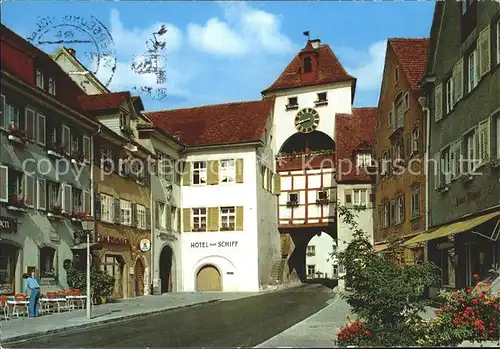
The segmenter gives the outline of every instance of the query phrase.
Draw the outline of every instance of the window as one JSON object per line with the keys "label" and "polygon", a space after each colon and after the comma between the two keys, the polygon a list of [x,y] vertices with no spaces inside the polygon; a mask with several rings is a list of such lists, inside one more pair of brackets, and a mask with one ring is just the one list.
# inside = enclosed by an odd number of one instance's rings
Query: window
{"label": "window", "polygon": [[221,207],[220,212],[221,229],[234,229],[235,221],[235,208],[233,207]]}
{"label": "window", "polygon": [[193,163],[192,179],[192,183],[195,184],[206,184],[206,162],[204,161],[197,161]]}
{"label": "window", "polygon": [[395,210],[396,202],[394,199],[390,201],[390,221],[391,223],[395,221]]}
{"label": "window", "polygon": [[474,130],[464,136],[464,160],[463,164],[465,168],[464,169],[465,173],[474,171],[478,156],[478,151],[475,140],[476,139]]}
{"label": "window", "polygon": [[316,272],[315,265],[307,265],[307,275],[310,276],[314,276],[315,272]]}
{"label": "window", "polygon": [[417,152],[420,150],[420,135],[419,128],[417,127],[412,130],[411,138],[412,142],[412,146],[411,149],[412,153]]}
{"label": "window", "polygon": [[393,152],[395,160],[399,160],[404,158],[402,156],[403,151],[402,150],[402,146],[400,142],[398,141],[397,143],[393,145]]}
{"label": "window", "polygon": [[55,79],[53,77],[49,77],[48,84],[48,92],[53,95],[56,95],[56,86]]}
{"label": "window", "polygon": [[307,246],[307,256],[315,256],[315,247],[314,245],[311,245]]}
{"label": "window", "polygon": [[470,92],[477,86],[478,82],[478,66],[477,51],[476,49],[469,55],[468,60],[468,92]]}
{"label": "window", "polygon": [[165,203],[161,202],[156,202],[156,216],[155,214],[156,222],[156,226],[160,228],[165,229],[166,227],[166,217],[165,210],[166,206]]}
{"label": "window", "polygon": [[37,69],[36,72],[36,86],[43,89],[44,87],[44,81],[43,72],[42,74],[41,70]]}
{"label": "window", "polygon": [[121,224],[129,226],[131,225],[132,217],[131,219],[132,210],[131,206],[131,202],[126,200],[120,200]]}
{"label": "window", "polygon": [[60,184],[58,183],[47,181],[47,209],[52,210],[56,207],[61,207],[61,193]]}
{"label": "window", "polygon": [[383,176],[387,174],[388,174],[389,171],[388,171],[390,163],[389,157],[387,152],[384,152],[382,156],[382,168],[381,175]]}
{"label": "window", "polygon": [[6,113],[6,119],[4,120],[6,128],[10,127],[8,126],[13,126],[20,129],[24,129],[24,122],[25,121],[20,118],[20,109],[16,106],[11,104],[7,104],[5,105]]}
{"label": "window", "polygon": [[400,224],[403,223],[404,219],[404,196],[398,196],[396,200],[396,224]]}
{"label": "window", "polygon": [[235,180],[235,163],[234,159],[230,159],[226,160],[221,160],[221,182],[224,183],[233,183]]}
{"label": "window", "polygon": [[83,193],[80,189],[73,187],[72,190],[72,204],[73,212],[85,212],[83,200]]}
{"label": "window", "polygon": [[334,277],[338,277],[339,269],[338,264],[333,264],[333,275]]}
{"label": "window", "polygon": [[388,228],[389,227],[390,219],[390,206],[389,202],[385,202],[383,206],[383,226],[384,228]]}
{"label": "window", "polygon": [[207,217],[207,215],[206,208],[193,208],[192,211],[193,215],[192,228],[195,231],[206,231]]}
{"label": "window", "polygon": [[391,128],[392,128],[393,122],[393,111],[391,111],[393,110],[389,111],[388,116],[388,127]]}
{"label": "window", "polygon": [[156,151],[157,164],[158,174],[159,177],[164,179],[169,182],[172,181],[172,177],[174,166],[174,160],[165,154],[159,151]]}
{"label": "window", "polygon": [[454,104],[454,93],[455,95],[454,89],[453,78],[450,78],[446,83],[446,113],[448,114],[452,111]]}
{"label": "window", "polygon": [[357,167],[366,167],[371,165],[371,154],[369,153],[364,153],[362,154],[358,154],[356,155],[356,159]]}
{"label": "window", "polygon": [[327,92],[321,92],[323,93],[318,93],[317,96],[317,102],[327,102]]}
{"label": "window", "polygon": [[321,191],[318,191],[317,194],[317,200],[323,201],[328,199],[327,195],[327,191],[323,191],[325,190]]}
{"label": "window", "polygon": [[16,197],[24,195],[23,190],[23,176],[22,172],[19,172],[9,168],[8,173],[8,187],[9,197],[16,196]]}
{"label": "window", "polygon": [[117,278],[121,277],[123,265],[120,261],[121,257],[113,255],[105,255],[103,267],[104,271],[109,275],[114,277]]}
{"label": "window", "polygon": [[397,84],[399,81],[399,66],[397,66],[394,71],[394,84]]}
{"label": "window", "polygon": [[293,203],[298,203],[299,201],[299,193],[297,192],[289,192],[288,195],[288,202]]}
{"label": "window", "polygon": [[312,72],[312,59],[310,57],[306,57],[305,59],[304,57],[304,73],[308,73]]}
{"label": "window", "polygon": [[419,217],[420,215],[420,187],[417,186],[412,189],[411,206],[412,218]]}
{"label": "window", "polygon": [[136,208],[137,212],[137,228],[142,229],[146,229],[147,225],[146,209],[145,206],[137,204]]}
{"label": "window", "polygon": [[73,133],[71,135],[71,154],[74,154],[82,151],[82,137]]}
{"label": "window", "polygon": [[40,255],[40,278],[56,278],[55,262],[54,264],[56,250],[51,247],[42,247],[39,249]]}
{"label": "window", "polygon": [[396,123],[396,128],[402,127],[403,125],[404,118],[404,114],[406,110],[405,102],[404,93],[401,92],[397,97],[394,104],[395,105]]}
{"label": "window", "polygon": [[455,257],[454,249],[444,249],[440,250],[441,256],[441,264],[440,262],[442,286],[455,287]]}
{"label": "window", "polygon": [[345,194],[345,203],[348,204],[352,204],[352,195],[350,194]]}
{"label": "window", "polygon": [[353,204],[357,206],[366,206],[367,204],[367,189],[355,189],[353,190],[354,196],[354,200]]}
{"label": "window", "polygon": [[286,106],[290,107],[293,107],[298,106],[298,98],[296,97],[289,97],[288,100],[288,105]]}
{"label": "window", "polygon": [[451,163],[451,152],[450,147],[446,147],[441,153],[442,175],[444,176],[444,184],[449,184],[451,181],[452,164]]}
{"label": "window", "polygon": [[102,221],[112,223],[114,218],[114,200],[112,196],[101,194],[101,219]]}

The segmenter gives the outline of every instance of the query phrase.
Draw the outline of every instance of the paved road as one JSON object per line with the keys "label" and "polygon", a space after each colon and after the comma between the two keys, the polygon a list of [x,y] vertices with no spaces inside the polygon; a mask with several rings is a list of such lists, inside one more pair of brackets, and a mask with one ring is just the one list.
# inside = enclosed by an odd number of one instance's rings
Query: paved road
{"label": "paved road", "polygon": [[97,326],[89,328],[40,337],[35,340],[6,344],[10,348],[40,348],[71,347],[75,348],[98,347],[254,347],[325,307],[325,302],[333,296],[331,290],[325,287],[316,285],[305,285],[297,288],[231,301],[212,303],[190,308],[175,310],[156,315]]}

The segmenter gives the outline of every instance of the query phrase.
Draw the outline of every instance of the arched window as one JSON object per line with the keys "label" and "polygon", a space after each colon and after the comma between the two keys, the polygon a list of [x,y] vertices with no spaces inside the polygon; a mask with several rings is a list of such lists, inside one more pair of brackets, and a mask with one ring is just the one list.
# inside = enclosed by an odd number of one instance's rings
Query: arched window
{"label": "arched window", "polygon": [[40,276],[42,278],[56,278],[56,263],[55,261],[56,251],[53,247],[40,247],[40,262],[39,260]]}
{"label": "arched window", "polygon": [[304,57],[304,73],[308,73],[312,72],[312,59],[310,57],[306,57],[305,59]]}

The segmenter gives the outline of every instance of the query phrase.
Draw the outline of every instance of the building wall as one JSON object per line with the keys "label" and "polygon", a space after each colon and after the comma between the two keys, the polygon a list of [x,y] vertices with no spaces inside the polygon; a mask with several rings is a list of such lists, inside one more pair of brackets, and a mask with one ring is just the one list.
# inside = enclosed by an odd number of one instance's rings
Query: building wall
{"label": "building wall", "polygon": [[[333,274],[333,264],[332,254],[334,250],[335,241],[333,240],[331,236],[325,233],[321,233],[318,237],[316,234],[310,241],[307,248],[306,253],[306,272],[309,265],[315,265],[315,272],[321,273],[320,277],[328,278],[332,278],[336,275]],[[308,253],[309,246],[314,246],[314,255],[310,255],[313,253]],[[319,275],[313,275],[312,278],[317,278]]]}
{"label": "building wall", "polygon": [[[446,3],[444,19],[439,39],[434,67],[436,82],[429,94],[431,114],[430,132],[431,132],[430,156],[435,156],[443,147],[460,138],[466,132],[476,127],[479,122],[491,117],[494,112],[500,108],[500,70],[493,52],[491,58],[491,70],[481,79],[476,87],[469,93],[465,88],[463,97],[455,106],[451,113],[446,115],[445,103],[443,98],[443,119],[435,122],[435,93],[434,88],[445,81],[450,75],[454,65],[465,55],[475,42],[479,33],[498,16],[500,10],[496,2],[477,2],[477,23],[476,28],[468,39],[462,44],[459,35],[461,20],[460,4],[451,1]],[[431,175],[429,179],[430,193],[431,226],[439,225],[451,220],[459,218],[467,214],[478,212],[500,204],[498,193],[500,192],[499,171],[488,166],[480,167],[470,183],[464,183],[458,180],[453,180],[448,187],[448,191],[443,193],[435,190],[437,179],[435,175],[436,167],[432,161],[430,171]],[[494,132],[490,132],[490,154],[494,156],[496,149],[495,140],[499,136]],[[496,47],[496,36],[493,24],[491,28],[492,36],[491,44],[492,48]],[[464,85],[467,86],[467,65],[464,57]],[[493,130],[495,123],[492,117],[491,124]]]}
{"label": "building wall", "polygon": [[[183,224],[182,243],[183,286],[185,291],[196,291],[196,276],[201,267],[208,265],[213,265],[219,270],[222,280],[222,291],[259,291],[259,244],[258,239],[259,223],[257,200],[257,159],[255,149],[251,148],[234,148],[191,152],[186,153],[186,162],[201,161],[209,161],[234,158],[243,160],[243,183],[238,183],[211,185],[182,185],[182,204],[183,210],[191,208],[208,207],[243,206],[243,231],[193,232]],[[227,246],[218,245],[227,242]]]}
{"label": "building wall", "polygon": [[[8,232],[2,229],[1,233],[2,257],[6,257],[6,245],[15,245],[19,250],[19,256],[14,260],[16,264],[15,275],[15,286],[13,291],[22,293],[22,273],[27,272],[28,267],[36,269],[36,276],[40,277],[40,247],[50,247],[55,249],[53,265],[57,279],[44,277],[41,281],[42,287],[47,290],[64,288],[68,287],[66,279],[66,272],[63,266],[64,261],[73,259],[71,248],[75,245],[74,232],[81,229],[81,224],[65,217],[49,220],[50,207],[47,203],[44,208],[39,200],[42,196],[39,191],[39,182],[50,181],[60,184],[64,183],[90,194],[90,175],[89,166],[76,166],[70,163],[70,158],[56,159],[47,155],[47,141],[44,146],[39,144],[40,138],[35,134],[33,143],[28,142],[24,145],[14,142],[9,135],[7,120],[0,130],[0,155],[1,165],[25,174],[30,175],[31,189],[27,189],[24,181],[23,186],[23,194],[31,199],[33,206],[28,208],[26,213],[11,211],[8,202],[2,201],[0,207],[0,216],[18,221],[16,232]],[[88,136],[90,132],[90,127],[72,120],[59,108],[45,100],[40,100],[25,89],[19,89],[17,84],[13,85],[2,77],[2,94],[6,99],[6,103],[16,105],[20,110],[20,117],[25,118],[25,107],[32,109],[36,120],[39,114],[56,118],[63,124]],[[3,169],[0,175],[2,188],[0,192],[10,194],[10,189],[4,187],[6,178]],[[69,207],[64,206],[70,215],[73,211],[72,202]],[[36,121],[28,121],[25,125],[34,127]],[[8,117],[4,110],[3,116]]]}
{"label": "building wall", "polygon": [[[304,108],[313,108],[320,114],[320,122],[317,130],[329,135],[333,139],[335,139],[333,134],[334,130],[335,116],[336,113],[351,113],[352,99],[352,91],[350,82],[336,84],[289,90],[283,92],[276,95],[274,111],[274,129],[276,142],[275,144],[276,148],[275,152],[277,153],[284,143],[289,137],[297,132],[294,121],[296,113]],[[327,92],[328,105],[314,106],[317,99],[317,93]],[[298,109],[288,110],[286,108],[289,97],[298,97]]]}
{"label": "building wall", "polygon": [[[392,234],[405,235],[417,233],[425,229],[425,171],[424,167],[425,137],[426,128],[425,115],[418,100],[424,92],[412,90],[389,43],[386,57],[386,68],[384,74],[383,90],[379,103],[379,113],[375,140],[374,155],[379,165],[376,187],[376,211],[374,216],[375,242],[385,241]],[[383,152],[390,153],[393,142],[390,138],[393,132],[389,122],[389,113],[393,107],[394,100],[401,91],[409,93],[409,106],[404,115],[404,126],[401,134],[403,147],[403,157],[405,161],[404,167],[396,173],[392,173],[385,176],[380,176]],[[404,219],[402,224],[396,224],[396,220],[390,220],[389,227],[384,227],[384,203],[394,201],[399,195],[404,195]],[[412,216],[412,191],[417,186],[420,191],[420,214]],[[419,131],[419,148],[417,153],[411,153],[411,134],[416,127]],[[395,68],[399,66],[399,78],[397,83],[395,79]]]}

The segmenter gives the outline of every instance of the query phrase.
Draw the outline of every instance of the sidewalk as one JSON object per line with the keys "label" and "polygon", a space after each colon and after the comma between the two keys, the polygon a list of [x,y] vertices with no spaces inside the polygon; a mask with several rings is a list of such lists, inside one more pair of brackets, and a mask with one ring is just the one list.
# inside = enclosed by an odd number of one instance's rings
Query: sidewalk
{"label": "sidewalk", "polygon": [[62,330],[75,329],[137,317],[150,315],[176,309],[194,306],[207,303],[221,301],[228,301],[255,296],[299,286],[299,283],[266,289],[260,292],[202,293],[170,293],[153,296],[145,296],[128,299],[115,303],[104,304],[92,308],[92,320],[86,320],[86,310],[79,310],[50,315],[44,315],[37,319],[29,319],[25,317],[15,318],[8,320],[0,320],[0,343],[17,341],[55,332]]}

